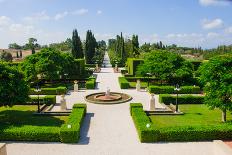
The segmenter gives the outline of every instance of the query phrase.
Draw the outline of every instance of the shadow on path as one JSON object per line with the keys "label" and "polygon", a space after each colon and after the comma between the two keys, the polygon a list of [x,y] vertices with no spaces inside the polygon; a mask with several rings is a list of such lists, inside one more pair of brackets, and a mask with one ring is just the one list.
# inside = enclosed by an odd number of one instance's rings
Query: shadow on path
{"label": "shadow on path", "polygon": [[90,137],[87,137],[90,125],[91,119],[93,116],[94,118],[94,113],[86,113],[86,115],[84,119],[83,124],[81,128],[80,135],[80,139],[78,144],[81,145],[85,145],[89,144]]}

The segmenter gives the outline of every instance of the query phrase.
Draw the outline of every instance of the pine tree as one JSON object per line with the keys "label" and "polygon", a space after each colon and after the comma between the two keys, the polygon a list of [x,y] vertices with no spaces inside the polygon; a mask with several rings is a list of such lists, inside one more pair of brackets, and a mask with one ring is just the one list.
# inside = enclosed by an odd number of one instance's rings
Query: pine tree
{"label": "pine tree", "polygon": [[72,51],[71,51],[74,58],[78,59],[79,58],[83,58],[84,56],[83,52],[82,43],[80,37],[79,38],[78,33],[76,29],[73,31],[72,40]]}

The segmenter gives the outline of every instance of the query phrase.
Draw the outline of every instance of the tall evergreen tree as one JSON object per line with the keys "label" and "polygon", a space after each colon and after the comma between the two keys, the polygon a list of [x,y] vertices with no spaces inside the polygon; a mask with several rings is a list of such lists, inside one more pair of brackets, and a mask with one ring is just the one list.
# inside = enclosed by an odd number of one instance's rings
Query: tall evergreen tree
{"label": "tall evergreen tree", "polygon": [[22,50],[19,51],[20,58],[22,58]]}
{"label": "tall evergreen tree", "polygon": [[136,57],[139,55],[139,46],[138,35],[133,35],[132,38],[132,48],[133,56]]}
{"label": "tall evergreen tree", "polygon": [[97,43],[95,38],[92,32],[90,31],[92,30],[88,30],[86,35],[85,48],[85,55],[86,63],[94,63],[93,60],[93,58],[95,54],[97,46]]}
{"label": "tall evergreen tree", "polygon": [[78,59],[79,58],[83,58],[84,56],[83,52],[82,43],[80,38],[76,29],[73,30],[72,41],[72,51],[71,51],[74,58]]}

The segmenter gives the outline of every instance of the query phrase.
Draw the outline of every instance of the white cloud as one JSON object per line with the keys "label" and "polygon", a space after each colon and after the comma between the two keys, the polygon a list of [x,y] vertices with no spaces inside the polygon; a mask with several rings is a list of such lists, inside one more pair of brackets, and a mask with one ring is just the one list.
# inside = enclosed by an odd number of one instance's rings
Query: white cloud
{"label": "white cloud", "polygon": [[199,0],[199,3],[203,6],[225,6],[229,5],[231,1],[229,0]]}
{"label": "white cloud", "polygon": [[204,19],[202,22],[202,28],[205,29],[214,29],[219,28],[223,26],[223,20],[219,18],[212,20]]}
{"label": "white cloud", "polygon": [[103,11],[99,10],[97,12],[98,15],[102,14],[102,12]]}
{"label": "white cloud", "polygon": [[207,35],[208,38],[213,38],[213,39],[219,36],[219,34],[214,32],[209,32]]}
{"label": "white cloud", "polygon": [[11,19],[8,17],[4,16],[0,16],[0,26],[7,26],[11,23]]}
{"label": "white cloud", "polygon": [[66,10],[65,12],[56,14],[54,18],[55,20],[59,20],[63,18],[69,14]]}
{"label": "white cloud", "polygon": [[38,21],[49,20],[50,18],[46,13],[46,11],[41,11],[43,12],[35,13],[34,15],[25,17],[24,16],[23,21],[33,23]]}
{"label": "white cloud", "polygon": [[227,34],[232,34],[232,26],[227,28],[225,30],[226,35]]}
{"label": "white cloud", "polygon": [[84,15],[88,13],[90,11],[87,9],[82,8],[82,9],[77,10],[72,12],[73,15]]}

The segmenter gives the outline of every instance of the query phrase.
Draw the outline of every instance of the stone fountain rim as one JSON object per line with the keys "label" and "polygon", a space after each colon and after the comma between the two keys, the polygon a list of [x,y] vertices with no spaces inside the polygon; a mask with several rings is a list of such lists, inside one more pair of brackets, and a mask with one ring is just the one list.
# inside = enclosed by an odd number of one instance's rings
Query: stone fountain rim
{"label": "stone fountain rim", "polygon": [[105,92],[100,92],[96,93],[92,93],[85,96],[85,101],[86,101],[90,103],[98,104],[107,105],[119,104],[123,103],[128,102],[133,99],[130,95],[123,93],[115,92],[111,92],[109,93],[116,94],[123,94],[128,96],[128,99],[120,101],[111,101],[107,102],[101,101],[95,101],[89,100],[86,98],[90,96],[90,95],[105,94]]}

